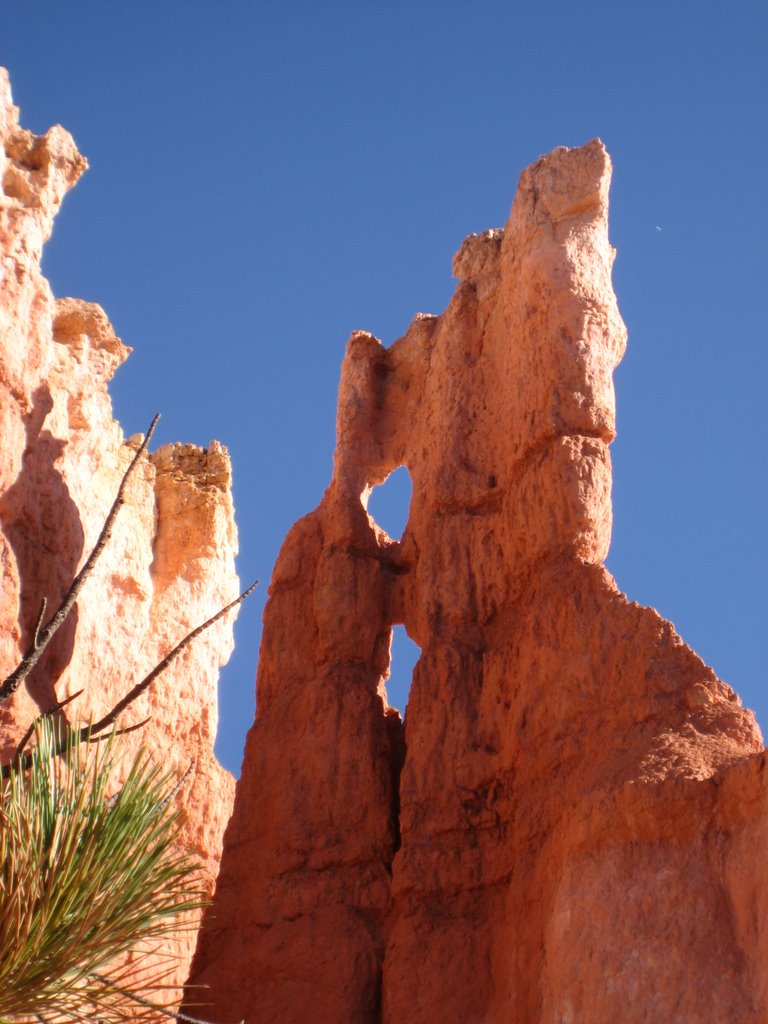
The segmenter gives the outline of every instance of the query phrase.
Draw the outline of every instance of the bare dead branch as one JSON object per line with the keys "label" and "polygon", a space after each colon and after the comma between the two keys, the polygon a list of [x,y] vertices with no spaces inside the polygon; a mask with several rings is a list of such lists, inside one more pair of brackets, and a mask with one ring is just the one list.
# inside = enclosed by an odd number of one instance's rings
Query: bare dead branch
{"label": "bare dead branch", "polygon": [[[254,590],[258,584],[257,580],[239,596],[185,636],[152,670],[141,682],[137,684],[104,716],[94,724],[82,727],[77,735],[77,742],[92,742],[100,738],[95,735],[114,724],[120,714],[134,701],[178,658],[194,639],[213,625],[234,608],[244,601]],[[0,778],[8,778],[12,770],[23,771],[29,767],[33,759],[29,752],[15,757],[10,763],[0,766]],[[66,748],[67,739],[64,735],[52,752],[54,756],[63,752]],[[126,727],[120,731],[129,732],[134,731],[147,723],[148,719],[138,724]]]}
{"label": "bare dead branch", "polygon": [[[106,735],[92,736],[90,727],[84,727],[79,738],[79,742],[99,743],[108,740],[112,733]],[[137,731],[145,726],[151,720],[151,716],[139,722],[119,729],[114,730],[114,735],[118,736],[128,734]]]}
{"label": "bare dead branch", "polygon": [[0,687],[0,702],[9,699],[38,662],[48,644],[58,629],[66,619],[95,564],[109,541],[117,515],[124,502],[124,493],[128,482],[141,457],[146,450],[160,416],[159,412],[154,418],[143,441],[137,450],[129,466],[123,476],[116,495],[95,545],[80,571],[75,577],[60,606],[44,627],[40,630],[40,623],[45,611],[45,599],[34,631],[32,643],[17,667],[4,681]]}
{"label": "bare dead branch", "polygon": [[186,635],[152,670],[142,681],[137,684],[100,720],[90,727],[91,733],[97,733],[112,725],[120,714],[148,688],[157,677],[161,674],[178,658],[194,639],[218,621],[231,610],[244,601],[253,591],[258,583],[258,579],[237,598],[221,609],[213,616]]}

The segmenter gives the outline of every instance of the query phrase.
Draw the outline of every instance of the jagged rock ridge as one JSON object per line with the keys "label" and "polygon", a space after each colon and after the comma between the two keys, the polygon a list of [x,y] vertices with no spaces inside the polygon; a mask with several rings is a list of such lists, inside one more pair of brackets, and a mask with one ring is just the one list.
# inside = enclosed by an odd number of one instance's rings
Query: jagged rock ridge
{"label": "jagged rock ridge", "polygon": [[[444,315],[417,316],[406,335],[387,349],[364,331],[352,335],[341,371],[334,477],[318,508],[290,530],[275,567],[265,618],[257,686],[257,709],[227,834],[215,901],[202,932],[190,980],[209,986],[209,1017],[252,1024],[341,1024],[554,1022],[757,1021],[766,1020],[765,800],[763,743],[753,717],[656,612],[627,601],[603,566],[611,531],[609,445],[614,435],[613,371],[624,351],[625,333],[611,286],[607,217],[610,162],[600,141],[576,149],[557,149],[524,171],[507,227],[465,240],[454,263],[459,286]],[[414,481],[408,524],[400,542],[388,538],[365,512],[368,492],[402,464]],[[385,699],[391,626],[401,622],[420,647],[404,729]]]}
{"label": "jagged rock ridge", "polygon": [[[6,72],[0,71],[0,433],[0,678],[5,678],[26,648],[43,596],[53,611],[95,541],[138,442],[125,439],[113,416],[106,385],[128,354],[100,306],[70,298],[55,299],[40,271],[40,257],[61,201],[88,165],[69,134],[58,125],[39,137],[19,127]],[[226,449],[214,442],[207,451],[188,445],[167,445],[143,460],[130,485],[112,537],[69,618],[34,673],[10,703],[0,705],[0,747],[8,755],[33,717],[83,687],[85,692],[67,711],[84,721],[101,716],[192,628],[235,597],[239,586],[234,566],[237,543],[230,489],[231,473]],[[234,782],[212,755],[217,723],[217,677],[232,650],[232,621],[220,623],[204,636],[131,709],[130,722],[151,719],[128,743],[143,743],[181,773],[193,766],[179,797],[187,812],[182,842],[203,859],[205,888],[213,890],[223,829],[230,812]],[[167,978],[177,985],[186,975],[195,939],[189,932],[169,948],[179,959]]]}

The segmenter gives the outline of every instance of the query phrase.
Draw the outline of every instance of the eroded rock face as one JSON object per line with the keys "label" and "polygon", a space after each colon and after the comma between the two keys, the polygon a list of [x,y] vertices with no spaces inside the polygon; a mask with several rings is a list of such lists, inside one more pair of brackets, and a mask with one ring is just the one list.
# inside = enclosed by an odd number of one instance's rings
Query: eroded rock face
{"label": "eroded rock face", "polygon": [[[68,132],[57,126],[39,138],[19,128],[6,73],[0,69],[0,424],[0,678],[5,678],[26,648],[43,597],[54,610],[100,532],[122,476],[140,441],[126,440],[112,415],[107,384],[128,353],[99,306],[74,299],[55,299],[40,271],[40,256],[62,198],[87,167]],[[237,547],[230,488],[230,467],[226,450],[215,442],[206,451],[187,445],[169,445],[143,459],[130,485],[112,537],[69,618],[32,675],[11,701],[0,705],[0,746],[7,757],[32,718],[83,687],[85,693],[66,710],[71,719],[87,720],[104,714],[190,630],[236,596],[238,584],[233,562]],[[126,713],[124,724],[151,719],[129,742],[144,744],[181,773],[193,767],[179,798],[186,809],[183,843],[203,859],[206,888],[212,890],[235,785],[212,755],[217,723],[217,677],[232,650],[232,620],[214,626]],[[170,949],[180,958],[168,977],[177,984],[186,976],[195,937],[188,933]]]}
{"label": "eroded rock face", "polygon": [[[656,612],[627,601],[603,566],[611,531],[609,445],[614,435],[613,374],[626,340],[609,279],[613,255],[607,236],[608,156],[599,140],[578,149],[558,149],[525,170],[505,229],[467,238],[454,261],[460,284],[445,314],[417,317],[406,335],[387,349],[368,333],[353,333],[342,369],[334,477],[318,508],[291,529],[275,567],[266,614],[257,686],[258,712],[248,742],[213,906],[204,924],[191,981],[210,986],[210,1019],[265,1024],[554,1022],[751,1021],[766,1020],[765,834],[767,826],[762,739],[753,717]],[[409,520],[401,542],[386,537],[365,511],[368,490],[404,464],[414,480]],[[390,628],[400,622],[421,647],[404,728],[386,700]]]}

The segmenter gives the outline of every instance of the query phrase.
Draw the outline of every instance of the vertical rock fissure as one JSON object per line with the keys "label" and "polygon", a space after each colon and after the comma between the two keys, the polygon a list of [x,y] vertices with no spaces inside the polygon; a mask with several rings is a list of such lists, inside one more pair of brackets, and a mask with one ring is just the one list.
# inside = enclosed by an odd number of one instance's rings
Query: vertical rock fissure
{"label": "vertical rock fissure", "polygon": [[392,628],[392,636],[390,654],[390,670],[386,685],[387,691],[387,699],[390,706],[397,709],[402,719],[406,718],[415,667],[421,652],[419,647],[408,635],[404,625],[395,624]]}
{"label": "vertical rock fissure", "polygon": [[[405,723],[396,712],[392,713],[393,709],[387,709],[387,726],[389,735],[390,751],[391,802],[392,812],[393,844],[393,857],[400,848],[401,842],[400,817],[400,784],[407,754],[407,747]],[[391,874],[392,865],[391,860],[388,867]]]}
{"label": "vertical rock fissure", "polygon": [[393,853],[398,852],[401,842],[400,815],[400,785],[407,755],[407,706],[413,681],[413,676],[421,651],[417,644],[409,638],[405,626],[394,623],[392,630],[389,671],[386,683],[388,706],[386,710],[391,755],[392,814],[394,838]]}

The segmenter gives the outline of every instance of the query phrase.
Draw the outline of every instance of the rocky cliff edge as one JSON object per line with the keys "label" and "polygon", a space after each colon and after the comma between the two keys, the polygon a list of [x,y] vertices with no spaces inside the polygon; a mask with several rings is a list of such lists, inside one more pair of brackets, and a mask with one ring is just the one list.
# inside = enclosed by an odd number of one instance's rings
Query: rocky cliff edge
{"label": "rocky cliff edge", "polygon": [[[28,644],[43,597],[53,610],[94,544],[139,440],[125,437],[113,416],[106,386],[128,354],[100,306],[71,298],[55,299],[40,270],[40,257],[62,199],[88,166],[68,133],[58,125],[39,137],[19,127],[6,72],[0,68],[0,452],[0,679],[12,671]],[[168,445],[143,458],[130,484],[111,539],[70,616],[36,669],[10,703],[0,705],[0,747],[8,755],[33,717],[83,688],[83,695],[66,709],[71,720],[102,716],[187,633],[236,596],[239,585],[234,566],[237,543],[230,488],[231,472],[226,449],[214,441],[207,450],[180,444]],[[204,862],[204,888],[211,893],[218,866],[223,829],[231,809],[234,781],[212,755],[217,725],[217,678],[232,649],[232,614],[199,639],[129,710],[130,722],[150,720],[129,742],[144,745],[168,766],[191,771],[178,797],[187,814],[181,843]],[[186,975],[195,935],[190,931],[165,949],[176,957],[168,970],[169,998]]]}

